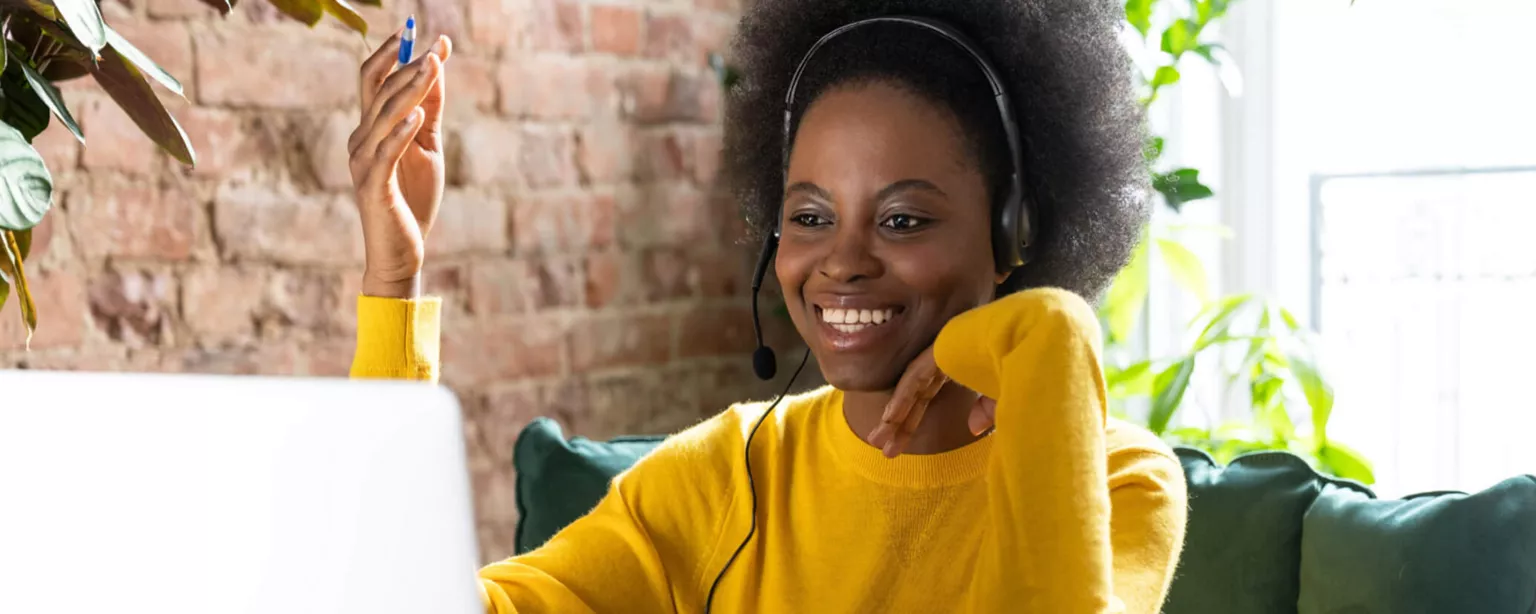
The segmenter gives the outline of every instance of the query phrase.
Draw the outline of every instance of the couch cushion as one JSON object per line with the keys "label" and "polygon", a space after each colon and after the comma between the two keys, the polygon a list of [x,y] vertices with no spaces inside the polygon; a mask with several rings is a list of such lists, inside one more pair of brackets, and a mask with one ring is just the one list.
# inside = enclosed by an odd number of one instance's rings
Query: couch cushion
{"label": "couch cushion", "polygon": [[622,437],[607,441],[595,441],[579,436],[566,439],[558,422],[547,418],[537,418],[522,431],[515,443],[513,461],[516,477],[516,496],[519,516],[516,535],[516,552],[520,554],[540,546],[561,529],[590,511],[604,495],[611,479],[632,465],[664,440],[665,436],[640,436]]}
{"label": "couch cushion", "polygon": [[1241,613],[1246,614],[1295,614],[1299,589],[1302,518],[1320,492],[1320,478],[1302,459],[1286,453],[1266,452],[1243,455],[1223,469],[1206,453],[1191,448],[1177,448],[1189,487],[1190,507],[1185,546],[1163,614]]}
{"label": "couch cushion", "polygon": [[1300,612],[1304,614],[1425,614],[1454,613],[1525,614],[1536,612],[1536,477],[1521,475],[1479,493],[1430,493],[1389,501],[1377,500],[1366,490],[1344,486],[1328,486],[1305,517],[1302,545]]}

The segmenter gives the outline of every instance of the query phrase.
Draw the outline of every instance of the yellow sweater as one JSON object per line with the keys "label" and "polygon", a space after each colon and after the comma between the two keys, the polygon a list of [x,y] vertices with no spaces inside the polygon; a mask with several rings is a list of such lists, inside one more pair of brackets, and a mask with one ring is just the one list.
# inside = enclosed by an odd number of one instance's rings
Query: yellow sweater
{"label": "yellow sweater", "polygon": [[[995,433],[956,451],[887,459],[852,432],[841,411],[842,393],[829,388],[786,399],[756,434],[751,450],[758,505],[758,532],[726,574],[715,597],[714,612],[886,612],[1158,613],[1180,553],[1186,521],[1186,491],[1180,466],[1168,448],[1146,430],[1107,417],[1098,325],[1090,306],[1074,295],[1051,289],[1015,294],[957,317],[944,328],[934,347],[939,367],[955,381],[998,401]],[[480,574],[489,612],[701,613],[710,585],[749,530],[751,502],[743,462],[745,438],[767,404],[740,404],[673,437],[614,481],[598,507],[533,552],[484,567]],[[400,301],[362,297],[355,376],[436,378],[437,301]]]}

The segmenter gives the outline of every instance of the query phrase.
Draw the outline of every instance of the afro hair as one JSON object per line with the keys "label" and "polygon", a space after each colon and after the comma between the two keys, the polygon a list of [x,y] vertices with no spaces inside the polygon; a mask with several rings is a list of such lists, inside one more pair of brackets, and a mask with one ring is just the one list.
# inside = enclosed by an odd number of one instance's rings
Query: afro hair
{"label": "afro hair", "polygon": [[[742,77],[727,95],[723,177],[743,210],[752,238],[760,241],[773,231],[783,191],[783,102],[795,68],[814,42],[839,26],[874,16],[909,15],[936,19],[951,25],[975,41],[993,64],[1010,96],[1021,139],[1023,183],[1034,216],[1035,234],[1028,264],[1011,274],[1001,293],[1036,287],[1062,287],[1094,301],[1128,260],[1148,216],[1145,118],[1132,86],[1130,61],[1117,36],[1123,15],[1117,3],[1105,0],[757,0],[746,10],[733,43],[733,60]],[[950,109],[959,121],[963,140],[995,196],[1006,183],[1010,164],[997,108],[979,68],[950,42],[910,26],[877,24],[846,33],[819,50],[798,86],[794,111],[795,121],[815,98],[830,88],[880,80]]]}

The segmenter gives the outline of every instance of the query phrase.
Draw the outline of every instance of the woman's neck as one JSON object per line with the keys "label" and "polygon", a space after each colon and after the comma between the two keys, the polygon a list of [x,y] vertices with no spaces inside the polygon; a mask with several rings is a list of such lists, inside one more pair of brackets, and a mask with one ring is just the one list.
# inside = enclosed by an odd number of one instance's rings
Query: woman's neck
{"label": "woman's neck", "polygon": [[[976,394],[950,382],[945,385],[929,404],[922,421],[918,424],[904,453],[909,454],[935,454],[954,450],[976,441],[978,437],[970,433],[967,421],[970,411],[976,400]],[[844,392],[843,409],[847,423],[858,436],[867,442],[870,435],[880,423],[887,405],[895,391]]]}

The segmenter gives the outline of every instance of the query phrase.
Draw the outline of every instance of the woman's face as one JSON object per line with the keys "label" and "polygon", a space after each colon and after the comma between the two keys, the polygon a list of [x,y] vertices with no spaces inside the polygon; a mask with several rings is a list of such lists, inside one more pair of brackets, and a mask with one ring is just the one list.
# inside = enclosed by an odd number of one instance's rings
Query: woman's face
{"label": "woman's face", "polygon": [[829,90],[810,106],[801,121],[790,158],[782,213],[782,236],[775,266],[791,317],[817,359],[828,383],[845,391],[878,391],[893,388],[909,362],[929,346],[950,318],[990,300],[1002,278],[995,272],[990,242],[990,209],[984,177],[962,142],[960,124],[950,111],[888,84],[878,83]]}

